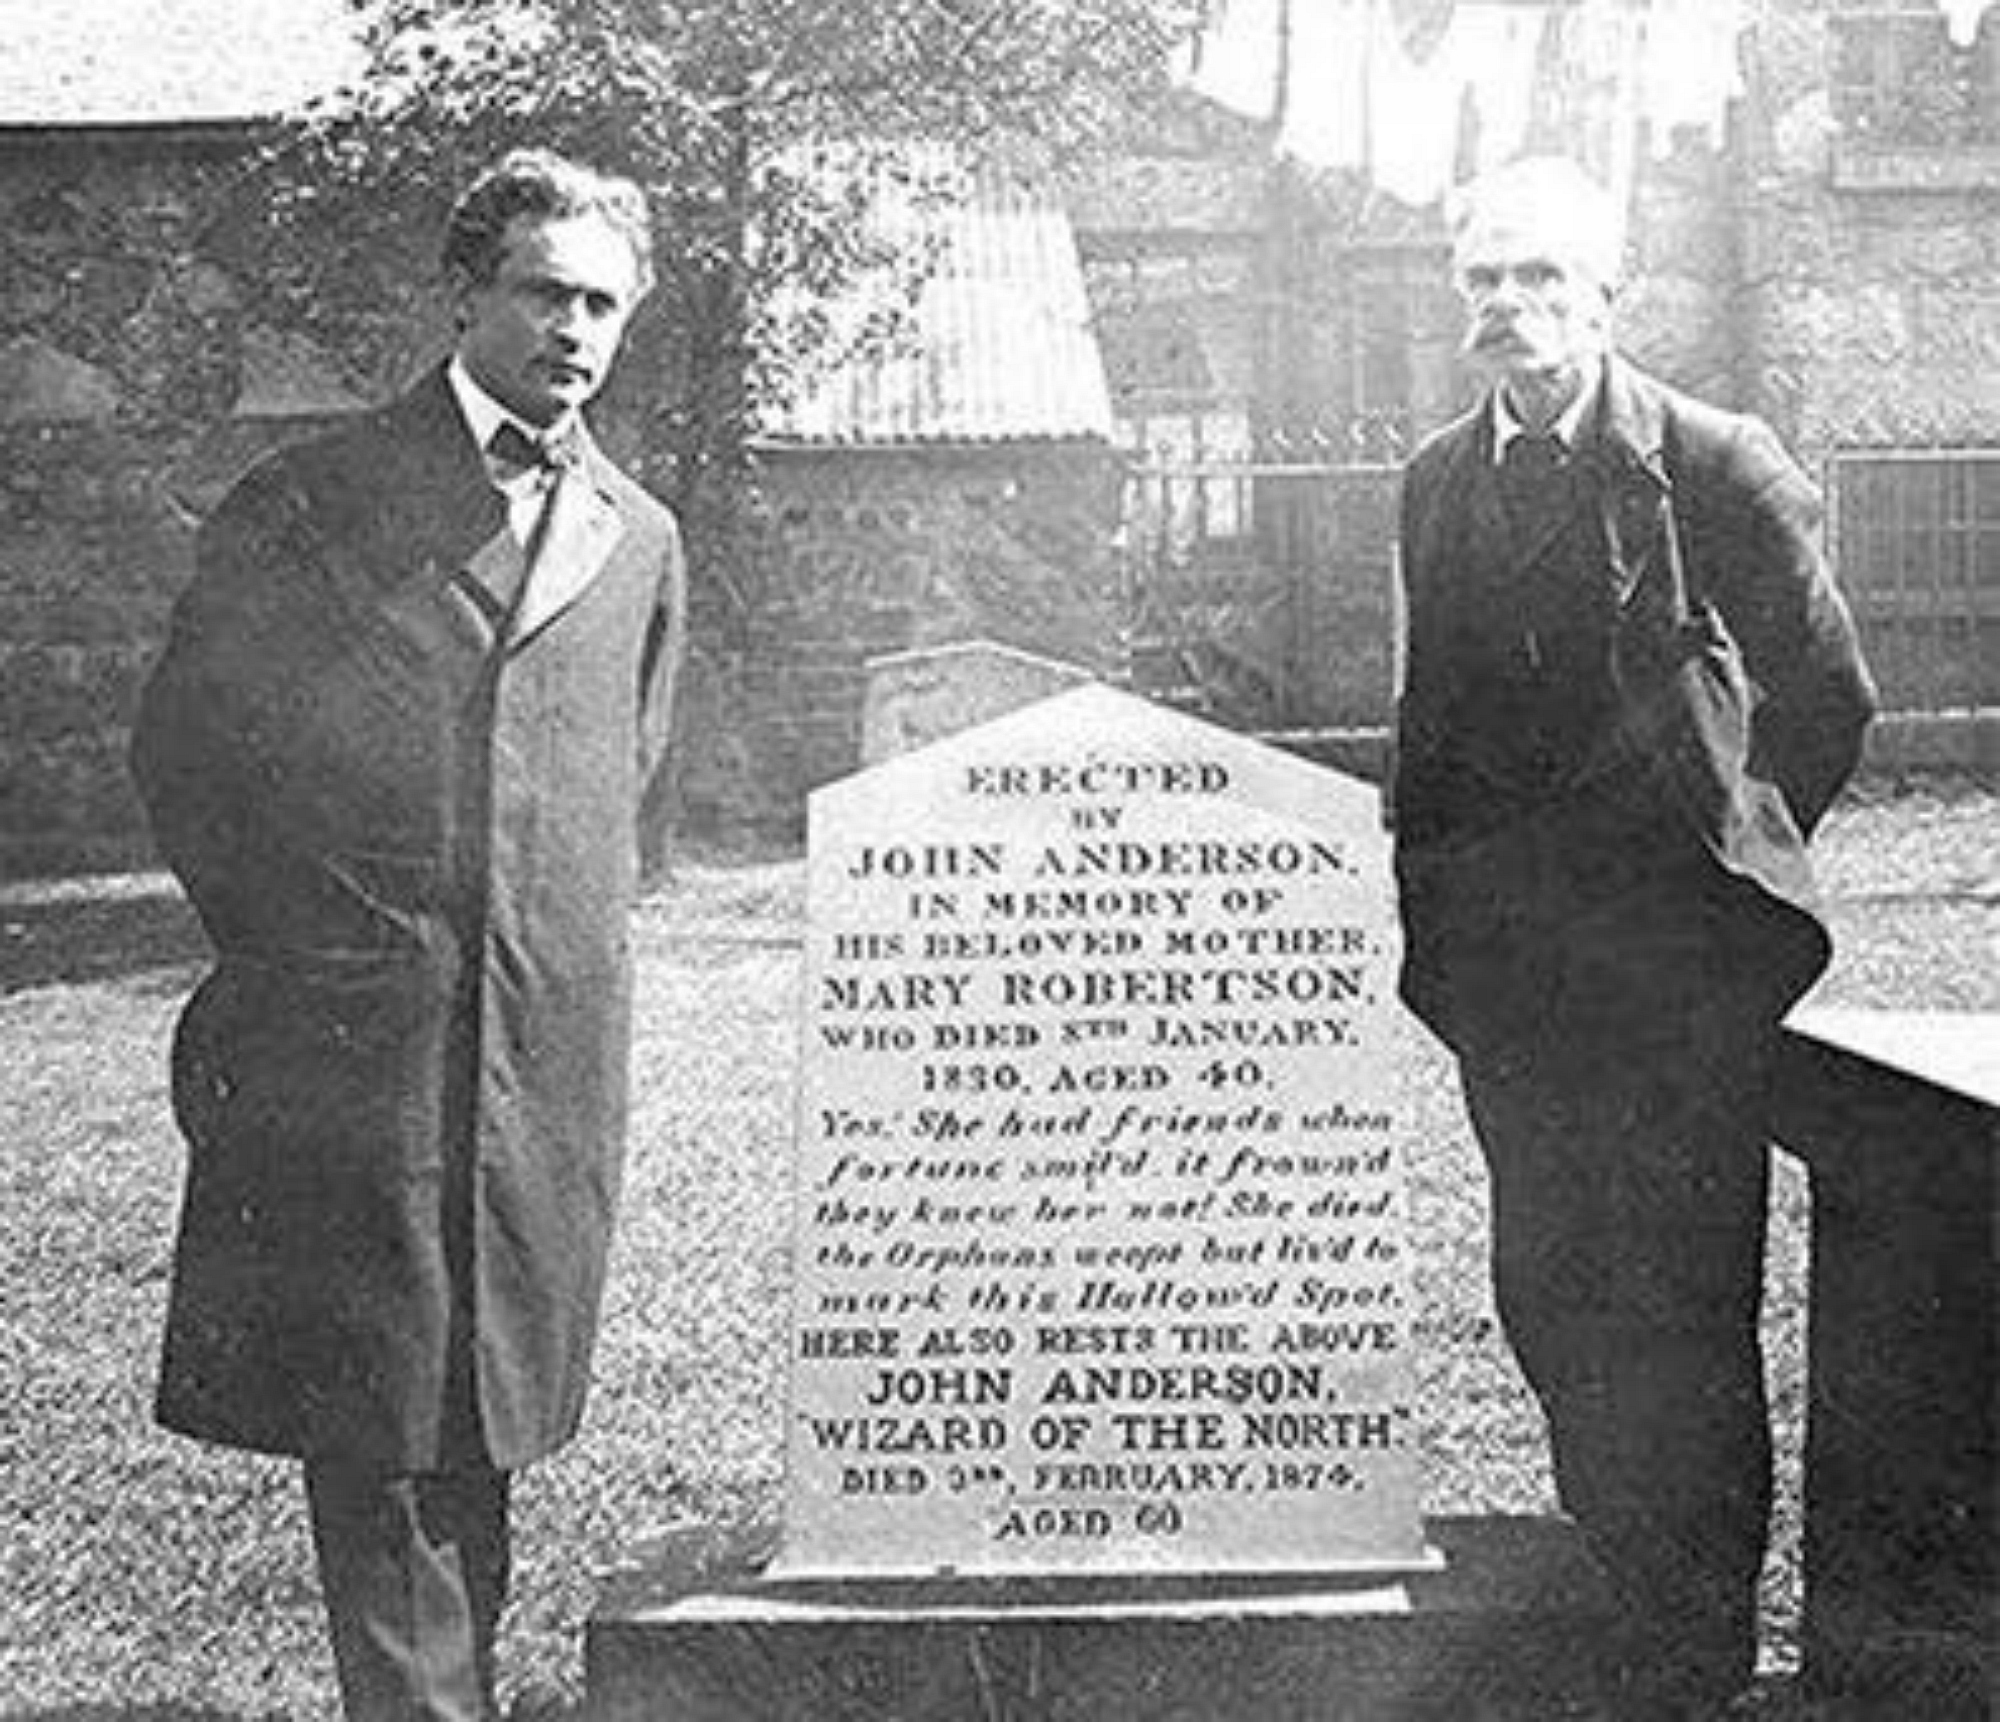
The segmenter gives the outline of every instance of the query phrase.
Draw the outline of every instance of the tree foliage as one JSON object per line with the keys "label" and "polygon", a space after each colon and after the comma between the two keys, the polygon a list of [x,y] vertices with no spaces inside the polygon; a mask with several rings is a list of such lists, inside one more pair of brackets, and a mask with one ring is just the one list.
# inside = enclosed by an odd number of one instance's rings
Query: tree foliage
{"label": "tree foliage", "polygon": [[266,243],[258,267],[292,314],[338,337],[378,378],[410,364],[408,324],[379,314],[384,301],[408,303],[435,279],[432,255],[446,203],[472,172],[512,144],[538,142],[636,177],[651,192],[660,242],[660,289],[638,336],[644,399],[634,402],[654,476],[687,508],[729,491],[742,469],[746,427],[846,343],[890,336],[898,293],[878,293],[875,317],[836,319],[826,309],[863,276],[907,290],[925,262],[864,217],[886,178],[919,199],[953,196],[961,164],[999,156],[1050,168],[1075,155],[1164,85],[1173,51],[1200,10],[1198,0],[352,0],[366,45],[366,70],[345,91],[273,137],[258,190]]}

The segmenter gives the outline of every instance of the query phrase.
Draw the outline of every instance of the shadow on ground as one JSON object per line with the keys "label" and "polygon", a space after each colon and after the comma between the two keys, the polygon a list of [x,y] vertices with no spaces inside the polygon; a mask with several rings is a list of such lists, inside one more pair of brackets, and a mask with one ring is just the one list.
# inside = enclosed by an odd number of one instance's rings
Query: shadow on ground
{"label": "shadow on ground", "polygon": [[[165,880],[120,880],[0,886],[0,996],[47,986],[128,979],[161,970],[177,970],[204,959],[208,946],[186,901]],[[0,1722],[14,1722],[11,1713],[0,1712]]]}

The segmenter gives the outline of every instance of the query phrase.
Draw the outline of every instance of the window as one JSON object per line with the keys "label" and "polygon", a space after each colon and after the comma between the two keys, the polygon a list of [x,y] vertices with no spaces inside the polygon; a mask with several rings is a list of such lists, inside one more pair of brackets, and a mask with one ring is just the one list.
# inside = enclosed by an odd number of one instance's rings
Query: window
{"label": "window", "polygon": [[1951,40],[1943,15],[1933,6],[1920,11],[1830,19],[1834,37],[1834,111],[1843,135],[1853,143],[1891,148],[1943,149],[2000,143],[2000,12],[1988,9],[1974,43],[1962,49]]}
{"label": "window", "polygon": [[1835,456],[1831,469],[1835,550],[1841,582],[1855,608],[1866,648],[1889,710],[1945,710],[2000,703],[2000,449],[1848,452]]}
{"label": "window", "polygon": [[1127,528],[1138,540],[1174,557],[1184,557],[1199,543],[1238,539],[1249,528],[1251,429],[1247,414],[1223,409],[1202,413],[1165,413],[1119,419],[1119,441],[1137,457]]}

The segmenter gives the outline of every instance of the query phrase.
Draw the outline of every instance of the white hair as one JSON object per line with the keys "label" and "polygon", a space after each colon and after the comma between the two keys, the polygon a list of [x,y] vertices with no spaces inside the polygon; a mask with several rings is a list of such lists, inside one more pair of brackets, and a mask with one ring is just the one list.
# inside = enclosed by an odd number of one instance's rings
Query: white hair
{"label": "white hair", "polygon": [[1492,170],[1456,189],[1446,207],[1446,217],[1455,252],[1475,230],[1496,227],[1530,231],[1586,270],[1607,289],[1616,288],[1622,277],[1624,214],[1604,186],[1570,158],[1550,155],[1522,157]]}

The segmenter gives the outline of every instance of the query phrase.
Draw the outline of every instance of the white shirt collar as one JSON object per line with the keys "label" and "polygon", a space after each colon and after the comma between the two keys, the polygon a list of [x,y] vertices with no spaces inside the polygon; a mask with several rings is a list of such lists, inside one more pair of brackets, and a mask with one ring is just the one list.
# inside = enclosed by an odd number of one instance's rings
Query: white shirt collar
{"label": "white shirt collar", "polygon": [[454,352],[446,368],[447,379],[476,447],[483,457],[494,434],[504,424],[512,423],[532,441],[539,442],[553,427],[536,428],[507,409],[474,379],[460,356]]}
{"label": "white shirt collar", "polygon": [[[1587,413],[1597,398],[1601,383],[1601,373],[1583,388],[1558,417],[1548,431],[1568,451],[1576,448]],[[1509,445],[1528,430],[1507,402],[1504,387],[1496,387],[1492,392],[1493,458],[1496,464],[1502,460]]]}

